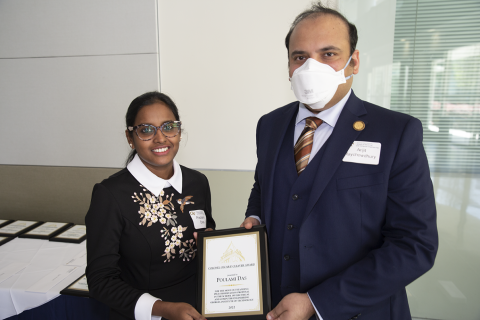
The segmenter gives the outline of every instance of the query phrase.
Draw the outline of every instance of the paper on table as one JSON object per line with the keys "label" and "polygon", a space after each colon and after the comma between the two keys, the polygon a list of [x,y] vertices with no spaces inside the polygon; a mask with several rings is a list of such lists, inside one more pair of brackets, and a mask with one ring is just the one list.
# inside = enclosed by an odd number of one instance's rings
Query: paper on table
{"label": "paper on table", "polygon": [[0,270],[0,283],[9,278],[13,275],[22,270],[29,264],[25,263],[22,263],[18,262],[16,263],[12,263],[1,269]]}
{"label": "paper on table", "polygon": [[86,264],[87,263],[86,259],[87,255],[86,250],[83,250],[72,259],[66,263],[66,265],[71,266],[82,266]]}
{"label": "paper on table", "polygon": [[54,270],[33,285],[26,290],[30,292],[37,292],[46,293],[57,284],[77,269],[77,267],[71,266],[59,266]]}

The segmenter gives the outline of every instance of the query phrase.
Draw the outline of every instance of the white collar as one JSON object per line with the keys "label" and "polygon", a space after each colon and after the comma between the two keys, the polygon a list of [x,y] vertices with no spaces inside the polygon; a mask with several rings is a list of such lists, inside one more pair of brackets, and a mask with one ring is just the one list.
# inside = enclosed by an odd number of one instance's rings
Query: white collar
{"label": "white collar", "polygon": [[351,88],[346,95],[335,105],[328,109],[320,112],[316,114],[307,109],[303,103],[299,102],[299,110],[295,122],[295,126],[300,122],[308,117],[316,117],[322,120],[330,126],[335,127],[337,121],[347,101],[350,96],[352,91],[351,92]]}
{"label": "white collar", "polygon": [[178,193],[182,194],[182,171],[179,165],[174,158],[173,162],[173,166],[174,172],[173,176],[169,180],[165,180],[157,176],[148,169],[143,163],[137,153],[134,158],[127,166],[128,171],[135,177],[135,179],[156,196],[158,197],[163,189],[172,186]]}

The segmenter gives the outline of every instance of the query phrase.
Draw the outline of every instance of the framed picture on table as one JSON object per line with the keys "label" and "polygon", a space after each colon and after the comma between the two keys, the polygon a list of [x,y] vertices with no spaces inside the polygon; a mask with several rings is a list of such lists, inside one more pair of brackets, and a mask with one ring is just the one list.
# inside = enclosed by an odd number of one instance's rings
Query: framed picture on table
{"label": "framed picture on table", "polygon": [[0,236],[7,237],[16,237],[22,234],[35,228],[43,223],[44,222],[38,221],[30,221],[18,220],[1,227],[0,228]]}
{"label": "framed picture on table", "polygon": [[49,239],[67,229],[73,225],[73,223],[55,222],[46,222],[37,227],[20,235],[19,234],[19,238],[23,238],[44,239]]}
{"label": "framed picture on table", "polygon": [[82,275],[81,277],[77,279],[67,287],[61,291],[60,290],[60,294],[69,295],[71,295],[83,297],[89,297],[89,293],[86,275]]}
{"label": "framed picture on table", "polygon": [[13,222],[15,220],[6,220],[0,219],[0,228],[9,224]]}
{"label": "framed picture on table", "polygon": [[83,242],[86,238],[86,226],[84,225],[76,225],[68,229],[61,233],[51,238],[50,237],[50,241],[64,242],[71,243],[79,243]]}
{"label": "framed picture on table", "polygon": [[14,239],[13,237],[6,237],[0,236],[0,246]]}

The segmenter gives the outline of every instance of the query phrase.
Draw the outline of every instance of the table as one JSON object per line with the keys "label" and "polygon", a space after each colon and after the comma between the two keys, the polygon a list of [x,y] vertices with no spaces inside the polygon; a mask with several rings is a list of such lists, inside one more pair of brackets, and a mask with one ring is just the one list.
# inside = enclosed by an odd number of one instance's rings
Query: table
{"label": "table", "polygon": [[7,318],[6,320],[31,320],[35,319],[62,320],[68,319],[69,320],[103,320],[108,319],[109,313],[109,308],[103,304],[94,299],[85,298],[67,295],[61,295],[47,303],[33,309],[27,310],[18,315]]}
{"label": "table", "polygon": [[[74,258],[86,252],[86,240],[79,244],[56,242],[52,242],[47,240],[15,238],[15,239],[1,246],[0,247],[0,270],[14,263],[27,263],[26,267],[0,283],[0,319],[4,319],[11,316],[19,314],[26,310],[34,308],[44,304],[58,297],[60,291],[66,287],[76,279],[85,273],[86,262],[80,265],[65,278],[44,293],[34,292],[28,292],[27,289],[54,270],[58,267],[66,264]],[[62,298],[57,302],[69,300],[71,298]],[[74,297],[78,299],[87,299],[85,298],[80,298]]]}

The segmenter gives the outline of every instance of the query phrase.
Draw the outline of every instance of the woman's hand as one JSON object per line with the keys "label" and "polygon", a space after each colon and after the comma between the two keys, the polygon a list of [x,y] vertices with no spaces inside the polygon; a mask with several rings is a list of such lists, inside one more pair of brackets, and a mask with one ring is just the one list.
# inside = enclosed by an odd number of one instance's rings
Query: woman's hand
{"label": "woman's hand", "polygon": [[[195,240],[196,243],[197,241],[197,232],[195,232],[193,233]],[[213,229],[212,228],[208,228],[203,231],[213,231]]]}
{"label": "woman's hand", "polygon": [[206,320],[197,310],[187,303],[180,302],[176,303],[172,302],[168,302],[157,300],[154,304],[152,310],[152,315],[161,316],[167,319],[172,320]]}

